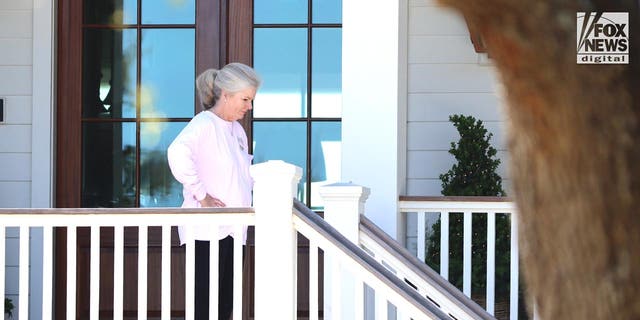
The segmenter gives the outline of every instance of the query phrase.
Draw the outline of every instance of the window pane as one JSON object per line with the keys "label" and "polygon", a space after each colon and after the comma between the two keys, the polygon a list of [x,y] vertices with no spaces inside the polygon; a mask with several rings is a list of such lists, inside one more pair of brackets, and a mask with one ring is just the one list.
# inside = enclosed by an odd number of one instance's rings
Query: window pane
{"label": "window pane", "polygon": [[195,0],[166,0],[162,1],[154,0],[142,0],[142,24],[195,24]]}
{"label": "window pane", "polygon": [[305,202],[306,161],[307,135],[306,122],[259,122],[255,121],[253,124],[253,146],[254,164],[265,162],[269,160],[281,160],[293,164],[302,168],[303,176],[298,187],[298,200]]}
{"label": "window pane", "polygon": [[135,105],[136,99],[136,66],[137,62],[136,47],[136,29],[113,30],[99,29],[85,29],[84,34],[83,61],[83,116],[93,118],[97,117],[104,118],[134,118],[136,113]]}
{"label": "window pane", "polygon": [[292,118],[306,117],[307,97],[307,30],[302,28],[282,29],[268,29],[256,28],[254,32],[254,67],[263,79],[263,83],[256,96],[253,114],[254,118],[293,117]]}
{"label": "window pane", "polygon": [[167,157],[167,149],[170,144],[179,133],[186,126],[186,122],[146,122],[141,124],[140,133],[140,207],[180,207],[183,201],[182,194],[182,186],[173,176],[169,168]]}
{"label": "window pane", "polygon": [[323,207],[322,201],[318,191],[321,186],[341,181],[341,122],[312,122],[311,153],[311,209],[318,210]]}
{"label": "window pane", "polygon": [[192,117],[194,113],[195,51],[195,31],[191,29],[145,29],[142,34],[141,73],[140,99],[141,107],[141,117],[157,118],[176,117]]}
{"label": "window pane", "polygon": [[308,0],[254,0],[254,23],[258,24],[269,23],[307,23],[308,11]]}
{"label": "window pane", "polygon": [[313,28],[312,61],[312,117],[325,117],[340,118],[342,109],[341,64],[341,28]]}
{"label": "window pane", "polygon": [[135,153],[136,133],[135,123],[84,123],[83,127],[82,166],[82,188],[81,192],[82,198],[82,207],[135,207],[135,183],[136,179],[135,166],[136,157]]}
{"label": "window pane", "polygon": [[312,0],[313,16],[313,23],[342,23],[342,0]]}
{"label": "window pane", "polygon": [[99,1],[84,1],[84,23],[89,24],[136,24],[137,16],[137,0],[101,0]]}

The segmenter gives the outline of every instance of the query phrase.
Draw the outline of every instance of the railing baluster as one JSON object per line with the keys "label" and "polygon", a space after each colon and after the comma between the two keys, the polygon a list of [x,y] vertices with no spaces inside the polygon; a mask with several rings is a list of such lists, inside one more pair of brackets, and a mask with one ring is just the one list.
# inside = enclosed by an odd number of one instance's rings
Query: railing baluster
{"label": "railing baluster", "polygon": [[123,289],[124,257],[124,226],[114,226],[114,286],[113,284],[114,291],[113,293],[114,297],[113,308],[114,316],[114,320],[123,320]]}
{"label": "railing baluster", "polygon": [[494,315],[495,313],[495,273],[496,235],[496,212],[487,212],[487,269],[486,292],[486,309],[489,314]]}
{"label": "railing baluster", "polygon": [[340,319],[342,314],[341,305],[341,270],[338,257],[337,252],[333,252],[331,255],[331,294],[331,319]]}
{"label": "railing baluster", "polygon": [[426,240],[426,211],[418,211],[417,214],[417,256],[421,261],[425,261],[426,255],[426,250],[425,246]]}
{"label": "railing baluster", "polygon": [[99,298],[100,292],[99,288],[100,274],[100,226],[90,226],[90,271],[89,269],[90,276],[90,320],[97,320],[99,317]]}
{"label": "railing baluster", "polygon": [[514,320],[518,320],[518,299],[519,277],[519,264],[518,233],[518,226],[517,217],[515,214],[511,214],[511,239],[510,276],[510,319]]}
{"label": "railing baluster", "polygon": [[442,277],[448,280],[449,268],[449,217],[450,213],[446,211],[441,211],[441,242],[440,249],[441,247],[440,256],[440,273]]}
{"label": "railing baluster", "polygon": [[354,273],[355,282],[354,280],[354,290],[355,288],[354,297],[354,319],[364,319],[364,311],[365,307],[364,296],[364,283],[361,277]]}
{"label": "railing baluster", "polygon": [[[49,226],[45,226],[43,229],[43,275],[42,279],[43,283],[42,287],[43,293],[42,304],[42,319],[52,319],[52,309],[53,279],[53,227]],[[4,238],[4,236],[0,234],[0,238]],[[0,272],[0,274],[4,274],[4,272]]]}
{"label": "railing baluster", "polygon": [[383,296],[381,290],[377,290],[376,292],[375,290],[375,320],[380,320],[389,318],[388,317],[388,303],[387,299]]}
{"label": "railing baluster", "polygon": [[24,225],[20,226],[19,245],[19,299],[18,306],[19,314],[21,319],[28,319],[29,309],[28,305],[29,293],[29,250],[30,252],[29,243],[29,226]]}
{"label": "railing baluster", "polygon": [[215,225],[211,225],[210,228],[211,239],[209,248],[210,248],[209,256],[210,258],[209,271],[210,275],[209,280],[209,319],[217,319],[219,311],[218,309],[219,289],[218,282],[219,284],[219,241],[217,240],[219,232],[219,228]]}
{"label": "railing baluster", "polygon": [[471,284],[472,254],[472,212],[468,211],[464,211],[463,228],[463,288],[463,292],[467,297],[471,297]]}
{"label": "railing baluster", "polygon": [[67,320],[76,320],[76,271],[77,233],[76,235],[77,227],[75,226],[67,226],[67,279],[66,316]]}
{"label": "railing baluster", "polygon": [[138,229],[139,230],[138,237],[138,289],[137,287],[138,295],[138,304],[137,308],[138,319],[147,319],[147,283],[148,241],[148,226],[141,225]]}
{"label": "railing baluster", "polygon": [[235,234],[233,246],[233,270],[234,268],[233,277],[233,320],[242,320],[242,298],[243,292],[242,288],[243,264],[243,235],[242,226],[238,225],[234,225],[234,234]]}
{"label": "railing baluster", "polygon": [[161,265],[161,320],[169,320],[171,317],[171,225],[162,225],[162,232]]}
{"label": "railing baluster", "polygon": [[195,243],[192,232],[192,227],[186,227],[185,229],[187,242],[186,242],[185,257],[186,255],[185,266],[185,320],[194,320],[194,286],[195,276],[194,272],[195,258]]}
{"label": "railing baluster", "polygon": [[318,281],[319,283],[318,274],[318,248],[317,244],[315,240],[309,239],[309,294],[309,320],[318,320],[318,306],[319,304],[318,299],[319,295],[318,290]]}
{"label": "railing baluster", "polygon": [[6,228],[4,225],[0,225],[0,253],[1,251],[0,258],[0,298],[4,302],[5,294],[5,266],[6,260],[5,262],[6,242]]}

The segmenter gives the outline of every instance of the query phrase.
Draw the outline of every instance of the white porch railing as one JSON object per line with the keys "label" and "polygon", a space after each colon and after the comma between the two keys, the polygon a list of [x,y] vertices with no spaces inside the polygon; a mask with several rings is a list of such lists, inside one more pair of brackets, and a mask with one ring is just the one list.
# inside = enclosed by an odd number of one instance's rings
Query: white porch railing
{"label": "white porch railing", "polygon": [[[420,283],[421,290],[417,290],[405,281],[418,273],[398,273],[398,264],[407,262],[385,253],[384,244],[379,251],[372,237],[361,236],[360,217],[364,210],[365,188],[349,185],[335,185],[324,188],[325,220],[307,208],[292,200],[301,174],[300,168],[276,160],[251,167],[254,180],[254,208],[178,209],[0,209],[0,276],[6,273],[4,257],[9,246],[5,241],[6,232],[18,235],[18,301],[14,319],[57,319],[52,301],[55,274],[66,273],[66,319],[99,319],[101,303],[105,301],[101,276],[100,233],[108,229],[114,229],[113,288],[113,319],[123,319],[123,305],[127,302],[123,291],[125,287],[137,286],[136,313],[130,317],[148,319],[148,286],[152,280],[148,277],[149,231],[151,227],[161,227],[160,319],[173,319],[171,301],[176,292],[171,271],[170,229],[175,226],[208,226],[214,234],[219,225],[234,225],[237,232],[246,225],[255,225],[255,256],[254,319],[292,320],[297,317],[297,290],[309,290],[309,319],[452,319],[486,319],[491,317],[469,306],[468,302],[437,281],[413,279],[413,283]],[[194,319],[194,239],[188,238],[185,251],[184,287],[185,319]],[[89,228],[88,297],[83,296],[78,299],[78,230],[83,227]],[[125,283],[124,262],[124,227],[137,228],[137,283]],[[297,237],[300,233],[310,241],[309,288],[299,288],[297,276]],[[242,238],[234,240],[234,311],[242,310]],[[31,245],[36,242],[29,237],[35,232],[42,232],[42,276],[30,277],[29,270],[38,262],[29,261]],[[218,246],[210,246],[210,269],[211,280],[210,313],[216,319]],[[54,227],[66,228],[66,248],[54,248]],[[66,253],[66,270],[54,269],[54,254]],[[31,282],[40,281],[41,292],[30,290]],[[4,297],[5,287],[4,277],[0,277],[0,297]],[[324,292],[324,314],[319,312],[319,299]],[[233,320],[247,318],[242,312],[233,312]],[[324,277],[323,291],[318,280],[322,268]],[[87,314],[77,314],[76,310],[88,310]],[[80,301],[88,301],[87,305],[80,305]]]}
{"label": "white porch railing", "polygon": [[507,235],[510,239],[510,250],[509,313],[510,319],[518,319],[519,266],[517,213],[514,203],[505,199],[494,197],[401,197],[399,205],[403,223],[405,245],[414,251],[418,259],[424,263],[426,256],[429,230],[435,221],[440,220],[440,274],[445,279],[449,278],[450,247],[449,236],[451,213],[463,213],[463,266],[462,271],[463,291],[466,296],[471,297],[472,271],[472,243],[473,239],[472,220],[474,216],[479,214],[486,215],[487,224],[486,242],[487,246],[486,265],[486,309],[491,315],[495,314],[496,282],[496,255],[505,254],[496,250],[496,216],[500,214],[507,215],[511,222]]}
{"label": "white porch railing", "polygon": [[[77,272],[78,254],[77,249],[78,229],[84,227],[90,228],[89,307],[89,319],[99,319],[100,306],[100,232],[113,227],[114,238],[113,295],[113,319],[123,319],[124,279],[124,227],[137,227],[138,234],[137,284],[127,283],[127,287],[137,285],[137,319],[147,319],[148,255],[148,227],[160,227],[162,231],[161,292],[161,319],[171,319],[171,298],[172,294],[170,266],[171,258],[171,227],[179,226],[208,226],[217,235],[217,225],[235,225],[237,233],[242,229],[242,225],[254,225],[253,209],[141,209],[0,209],[0,256],[5,257],[5,230],[12,232],[19,229],[18,298],[17,309],[14,313],[14,319],[53,319],[53,282],[54,276],[53,249],[53,227],[66,227],[67,232],[66,243],[66,270],[56,270],[57,273],[66,272],[66,319],[74,319],[87,316],[76,314],[77,280]],[[42,294],[41,299],[29,290],[29,263],[30,233],[38,231],[42,229],[43,237]],[[242,284],[242,238],[236,237],[234,243],[234,310],[241,310]],[[194,289],[194,243],[192,239],[187,241],[185,265],[185,293],[186,301],[193,301]],[[210,297],[211,312],[217,316],[217,290],[218,246],[211,246],[211,272],[213,285]],[[185,319],[193,319],[193,303],[185,303]],[[5,262],[0,260],[0,275],[5,275]],[[5,285],[0,281],[0,297],[4,299]],[[37,307],[33,305],[33,301],[41,301],[42,305]],[[30,305],[32,310],[37,310],[37,314],[29,315]],[[236,313],[233,320],[239,320],[242,314]]]}

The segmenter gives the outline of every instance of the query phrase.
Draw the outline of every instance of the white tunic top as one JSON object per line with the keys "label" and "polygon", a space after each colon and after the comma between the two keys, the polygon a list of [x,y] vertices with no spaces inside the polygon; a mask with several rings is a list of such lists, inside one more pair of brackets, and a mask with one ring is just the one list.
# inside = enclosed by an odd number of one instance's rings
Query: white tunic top
{"label": "white tunic top", "polygon": [[[180,133],[168,148],[168,160],[170,168],[174,176],[183,186],[183,193],[184,201],[181,207],[200,208],[199,200],[204,199],[207,193],[225,203],[227,207],[250,207],[253,181],[249,173],[252,157],[248,152],[247,134],[237,121],[230,122],[220,118],[210,111],[203,111],[196,115]],[[207,226],[194,228],[194,240],[213,240]],[[221,226],[217,239],[222,239],[230,235],[234,236],[232,226]],[[181,243],[185,242],[185,229],[180,226],[179,231]],[[246,226],[243,226],[242,242],[246,242]]]}

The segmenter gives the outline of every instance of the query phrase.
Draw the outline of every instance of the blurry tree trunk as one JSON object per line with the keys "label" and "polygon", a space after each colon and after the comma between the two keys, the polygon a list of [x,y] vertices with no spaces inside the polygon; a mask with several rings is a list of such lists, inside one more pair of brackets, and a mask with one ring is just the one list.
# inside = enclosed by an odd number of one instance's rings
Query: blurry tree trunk
{"label": "blurry tree trunk", "polygon": [[[522,260],[529,297],[535,299],[541,319],[640,319],[640,19],[638,15],[638,1],[602,1],[440,0],[457,9],[479,30],[500,73],[507,98],[508,135],[514,195],[521,213],[519,222]],[[629,12],[630,32],[630,65],[580,65],[576,63],[576,12],[617,11]]]}

